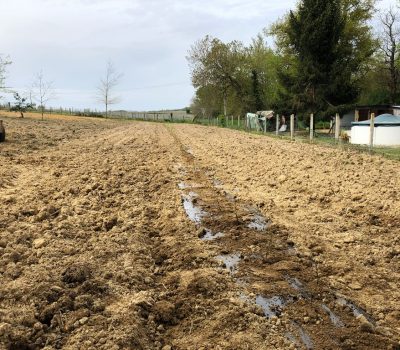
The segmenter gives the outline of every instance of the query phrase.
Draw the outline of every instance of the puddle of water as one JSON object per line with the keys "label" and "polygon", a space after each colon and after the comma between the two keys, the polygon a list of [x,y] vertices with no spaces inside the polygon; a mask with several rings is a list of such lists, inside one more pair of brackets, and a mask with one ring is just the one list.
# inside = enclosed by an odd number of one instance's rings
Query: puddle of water
{"label": "puddle of water", "polygon": [[259,212],[257,208],[251,207],[247,207],[247,211],[248,209],[252,215],[251,216],[251,220],[249,224],[248,223],[248,228],[254,229],[260,231],[265,231],[268,227],[270,224],[264,216]]}
{"label": "puddle of water", "polygon": [[206,233],[201,239],[204,241],[212,241],[216,239],[221,238],[225,236],[224,233],[219,232],[215,234],[210,230],[206,229]]}
{"label": "puddle of water", "polygon": [[286,332],[285,335],[285,336],[289,341],[297,346],[299,346],[298,341],[295,336],[291,333],[290,332]]}
{"label": "puddle of water", "polygon": [[344,324],[337,315],[333,313],[327,305],[323,304],[321,306],[323,310],[327,313],[333,325],[337,327],[344,327]]}
{"label": "puddle of water", "polygon": [[357,319],[358,316],[363,315],[369,322],[374,323],[374,320],[362,309],[350,301],[342,297],[338,297],[337,300],[336,300],[339,305],[349,307],[353,314]]}
{"label": "puddle of water", "polygon": [[286,278],[290,286],[296,290],[301,291],[304,289],[304,285],[296,278],[288,277]]}
{"label": "puddle of water", "polygon": [[[284,308],[288,303],[293,302],[292,297],[275,296],[268,298],[258,295],[256,298],[255,303],[260,306],[263,310],[265,315],[267,318],[278,317],[280,316]],[[299,339],[302,343],[307,350],[313,349],[313,344],[312,340],[310,336],[305,330],[305,329],[295,322],[292,322],[292,326],[296,329],[297,336],[290,332],[285,332],[285,337],[291,342],[297,346],[301,346]],[[250,297],[243,293],[240,293],[239,299],[247,303],[254,303],[254,301]]]}
{"label": "puddle of water", "polygon": [[294,277],[292,277],[286,276],[286,279],[290,286],[294,289],[299,292],[300,296],[304,298],[305,299],[310,299],[311,297],[310,293],[307,291],[303,283],[298,279]]}
{"label": "puddle of water", "polygon": [[258,214],[256,214],[252,219],[252,220],[248,225],[249,228],[254,229],[260,231],[265,231],[268,227],[268,223],[264,217]]}
{"label": "puddle of water", "polygon": [[206,212],[204,211],[199,207],[194,204],[194,199],[197,198],[197,194],[193,192],[191,192],[187,195],[183,195],[182,197],[183,203],[184,208],[189,219],[197,224],[200,224],[204,216],[206,216]]}
{"label": "puddle of water", "polygon": [[223,262],[225,266],[226,269],[232,274],[233,274],[236,272],[238,263],[239,263],[241,259],[239,253],[235,253],[235,254],[224,255],[220,255],[216,257],[216,259]]}
{"label": "puddle of water", "polygon": [[[294,325],[303,344],[306,348],[307,349],[313,349],[313,345],[311,337],[306,333],[304,329],[293,322],[292,324]],[[301,344],[298,339],[294,334],[290,332],[286,332],[285,335],[286,338],[297,347],[301,347]]]}
{"label": "puddle of water", "polygon": [[268,298],[263,297],[259,294],[256,298],[256,304],[260,306],[263,310],[266,317],[269,318],[275,316],[277,317],[281,315],[283,307],[284,307],[287,302],[283,297],[279,296],[275,296]]}
{"label": "puddle of water", "polygon": [[312,340],[310,336],[304,329],[304,328],[299,325],[295,322],[292,322],[292,324],[296,329],[300,338],[306,349],[310,350],[313,349],[313,344]]}
{"label": "puddle of water", "polygon": [[249,304],[253,303],[250,297],[243,293],[240,293],[239,298],[242,301]]}

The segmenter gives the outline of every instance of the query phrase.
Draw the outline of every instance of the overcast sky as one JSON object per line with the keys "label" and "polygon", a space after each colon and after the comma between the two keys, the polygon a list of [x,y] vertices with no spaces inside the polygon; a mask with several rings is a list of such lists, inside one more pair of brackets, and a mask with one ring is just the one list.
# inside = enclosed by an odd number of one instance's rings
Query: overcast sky
{"label": "overcast sky", "polygon": [[[57,98],[50,103],[55,106],[102,109],[95,97],[96,87],[100,78],[104,73],[107,60],[112,60],[116,68],[124,74],[118,89],[123,100],[112,109],[144,110],[188,107],[194,91],[191,85],[188,67],[185,56],[190,46],[197,40],[208,34],[226,41],[237,39],[247,43],[264,28],[295,6],[296,0],[72,0],[0,0],[1,7],[0,53],[9,55],[14,63],[9,68],[7,86],[20,89],[29,87],[38,71],[43,70],[46,79],[53,81],[57,91]],[[396,0],[381,0],[379,7],[385,7],[395,4]]]}

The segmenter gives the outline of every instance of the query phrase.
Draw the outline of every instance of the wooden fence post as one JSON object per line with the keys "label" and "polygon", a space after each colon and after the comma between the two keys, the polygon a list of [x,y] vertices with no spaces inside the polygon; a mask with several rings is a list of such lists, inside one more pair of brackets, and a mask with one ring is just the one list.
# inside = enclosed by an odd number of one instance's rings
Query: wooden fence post
{"label": "wooden fence post", "polygon": [[313,112],[310,116],[310,140],[312,143],[314,136],[314,116]]}
{"label": "wooden fence post", "polygon": [[294,139],[294,132],[295,124],[294,119],[295,115],[293,114],[291,114],[290,119],[290,129],[291,141],[295,140]]}
{"label": "wooden fence post", "polygon": [[340,138],[340,122],[341,122],[339,113],[336,113],[335,124],[335,138],[338,142]]}
{"label": "wooden fence post", "polygon": [[355,122],[358,122],[359,120],[359,111],[357,108],[355,111]]}
{"label": "wooden fence post", "polygon": [[374,139],[374,127],[375,117],[375,113],[371,113],[370,126],[369,144],[370,151],[371,149],[372,151]]}
{"label": "wooden fence post", "polygon": [[280,135],[279,134],[279,131],[280,117],[278,113],[276,116],[276,136]]}

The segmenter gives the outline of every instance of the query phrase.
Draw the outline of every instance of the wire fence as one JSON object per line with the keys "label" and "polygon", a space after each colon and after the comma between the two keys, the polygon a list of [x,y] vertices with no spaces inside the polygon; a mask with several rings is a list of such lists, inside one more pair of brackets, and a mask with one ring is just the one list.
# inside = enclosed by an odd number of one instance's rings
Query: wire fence
{"label": "wire fence", "polygon": [[329,147],[334,147],[346,151],[366,152],[370,154],[382,155],[388,158],[400,161],[400,147],[385,147],[375,146],[372,148],[367,145],[357,145],[349,143],[348,130],[345,128],[339,128],[335,133],[335,122],[331,121],[320,121],[315,124],[315,130],[311,130],[300,120],[294,117],[294,129],[292,134],[289,126],[286,132],[281,131],[277,132],[275,121],[266,122],[268,123],[257,131],[248,127],[245,117],[234,117],[230,116],[225,118],[218,117],[212,118],[196,118],[193,123],[201,125],[223,127],[253,133],[253,134],[264,135],[277,139],[297,142],[317,144],[323,145]]}
{"label": "wire fence", "polygon": [[[224,117],[196,118],[185,109],[183,110],[145,112],[125,111],[111,111],[107,114],[109,118],[158,122],[198,124],[199,125],[220,127],[249,132],[256,134],[269,136],[278,139],[295,141],[296,142],[305,142],[324,145],[330,147],[337,147],[343,150],[351,150],[361,152],[367,152],[371,154],[379,154],[391,159],[400,160],[400,147],[373,147],[351,144],[345,130],[340,129],[335,131],[335,126],[332,122],[320,121],[315,124],[315,130],[312,131],[312,137],[310,137],[310,131],[302,121],[294,117],[293,124],[293,133],[288,126],[287,131],[281,131],[277,132],[275,122],[273,121],[267,121],[260,130],[251,129],[246,122],[246,118],[242,116],[235,117],[231,116]],[[50,114],[106,118],[105,112],[88,109],[60,108],[45,108],[44,114]],[[0,105],[0,110],[10,110],[8,105]],[[41,108],[34,108],[29,112],[41,113]]]}
{"label": "wire fence", "polygon": [[[129,119],[152,121],[163,121],[178,122],[193,121],[194,116],[187,111],[186,109],[182,110],[149,111],[142,112],[121,110],[115,111],[108,111],[107,116],[105,112],[96,110],[88,109],[65,108],[59,107],[61,108],[44,108],[43,113],[49,115],[64,115],[88,117],[106,118]],[[35,107],[28,110],[31,113],[42,113],[41,107]],[[0,105],[0,110],[10,111],[12,107],[8,104]]]}

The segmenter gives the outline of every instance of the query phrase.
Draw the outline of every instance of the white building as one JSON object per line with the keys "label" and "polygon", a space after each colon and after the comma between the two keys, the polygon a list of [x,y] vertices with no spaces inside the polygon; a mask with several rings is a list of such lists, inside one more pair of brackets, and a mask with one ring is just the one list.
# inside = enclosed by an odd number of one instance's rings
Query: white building
{"label": "white building", "polygon": [[[374,131],[373,146],[400,146],[400,116],[396,116],[391,114],[382,114],[375,118],[374,125]],[[353,144],[368,145],[370,141],[370,127],[371,123],[370,119],[365,121],[357,122],[352,122],[351,135],[350,142]]]}
{"label": "white building", "polygon": [[349,112],[345,114],[341,117],[341,127],[347,129],[352,128],[352,122],[359,122],[366,121],[370,119],[371,113],[374,113],[376,117],[383,114],[389,114],[395,116],[400,116],[400,106],[390,105],[373,105],[369,106],[357,106],[354,110]]}

